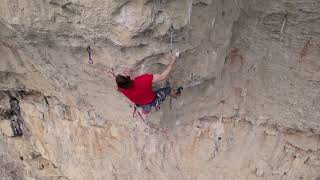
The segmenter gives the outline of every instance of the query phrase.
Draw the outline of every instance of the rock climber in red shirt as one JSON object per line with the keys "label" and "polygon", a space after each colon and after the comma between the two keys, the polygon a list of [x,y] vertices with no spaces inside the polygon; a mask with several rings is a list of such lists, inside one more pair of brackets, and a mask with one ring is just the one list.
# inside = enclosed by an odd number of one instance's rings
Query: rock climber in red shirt
{"label": "rock climber in red shirt", "polygon": [[177,55],[176,53],[176,57],[171,55],[170,61],[165,70],[160,74],[144,74],[137,77],[132,80],[129,76],[117,75],[115,78],[118,88],[118,90],[122,93],[134,103],[138,107],[142,108],[144,114],[148,114],[152,108],[159,109],[160,105],[165,99],[167,95],[172,96],[170,97],[176,98],[181,93],[182,87],[178,88],[177,92],[173,92],[170,86],[158,89],[154,92],[152,89],[152,84],[166,79],[171,71],[174,64],[175,64]]}

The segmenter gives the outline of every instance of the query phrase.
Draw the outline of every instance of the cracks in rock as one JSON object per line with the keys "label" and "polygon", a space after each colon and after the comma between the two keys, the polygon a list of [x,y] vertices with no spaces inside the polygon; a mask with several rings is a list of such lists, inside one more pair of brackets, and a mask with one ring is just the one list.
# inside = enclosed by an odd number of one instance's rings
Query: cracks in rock
{"label": "cracks in rock", "polygon": [[163,56],[164,56],[165,53],[164,53],[160,52],[162,53],[153,54],[149,56],[143,58],[143,59],[137,61],[139,62],[135,64],[135,66],[136,68],[142,66],[142,65],[147,63],[148,61],[152,61],[158,59]]}
{"label": "cracks in rock", "polygon": [[49,5],[50,4],[58,6],[61,6],[61,4],[57,2],[53,1],[49,1]]}
{"label": "cracks in rock", "polygon": [[300,55],[300,61],[302,61],[303,57],[304,57],[309,53],[309,49],[311,46],[311,42],[312,38],[309,38],[305,43],[304,47],[303,47],[299,53]]}
{"label": "cracks in rock", "polygon": [[[314,165],[319,157],[319,152],[320,148],[317,142],[320,136],[317,134],[310,135],[306,132],[301,131],[297,131],[294,129],[286,128],[275,125],[264,123],[256,124],[243,118],[241,120],[235,121],[236,117],[223,117],[221,121],[215,116],[211,116],[209,117],[205,116],[199,119],[201,124],[200,129],[196,134],[201,135],[211,131],[213,133],[208,133],[209,139],[212,139],[213,152],[208,152],[208,161],[218,161],[225,157],[230,155],[230,152],[236,153],[240,160],[240,162],[245,161],[248,156],[247,150],[251,152],[251,149],[259,148],[262,145],[271,146],[268,154],[269,158],[264,159],[263,162],[271,168],[270,171],[274,168],[278,173],[278,170],[285,172],[288,176],[297,167],[297,163],[308,166],[302,168],[307,168],[313,166],[316,170],[318,166]],[[259,168],[259,161],[252,163]],[[267,169],[260,167],[262,172]],[[246,150],[237,150],[237,148],[243,148]],[[190,126],[195,127],[196,123]],[[240,137],[244,134],[245,132],[245,137]],[[298,137],[305,137],[302,139],[296,137]],[[240,133],[242,129],[244,133]],[[313,148],[305,148],[309,146]]]}
{"label": "cracks in rock", "polygon": [[67,1],[57,2],[57,0],[52,0],[48,2],[50,3],[49,4],[60,7],[60,8],[65,10],[74,14],[80,14],[80,13],[84,7],[84,6],[80,4],[76,4],[71,1]]}
{"label": "cracks in rock", "polygon": [[1,41],[1,45],[2,43],[5,47],[9,48],[15,59],[18,63],[19,65],[24,66],[24,63],[21,57],[15,47],[12,46],[8,43],[4,41]]}
{"label": "cracks in rock", "polygon": [[[267,129],[272,129],[280,133],[290,135],[295,134],[304,135],[307,137],[316,137],[320,138],[320,134],[317,133],[313,131],[305,131],[292,128],[288,127],[281,126],[277,124],[269,123],[269,120],[265,121],[257,122],[253,122],[248,120],[243,117],[236,114],[236,115],[229,117],[222,117],[221,122],[222,123],[234,123],[234,127],[237,123],[245,123],[253,127],[255,126],[255,128],[261,127]],[[220,117],[219,119],[218,116],[212,115],[214,116],[205,116],[198,118],[199,121],[203,123],[216,123],[220,121]]]}
{"label": "cracks in rock", "polygon": [[22,118],[19,102],[20,104],[20,99],[22,99],[26,96],[35,95],[39,95],[40,93],[40,92],[32,90],[24,89],[26,90],[10,91],[7,92],[10,97],[10,100],[11,108],[14,112],[14,116],[15,120],[20,126],[21,130],[23,130],[24,133],[22,134],[26,135],[27,129],[24,124],[23,116]]}
{"label": "cracks in rock", "polygon": [[[147,38],[151,38],[156,35],[157,28],[160,26],[165,26],[165,23],[163,22],[157,22],[157,21],[159,17],[162,13],[162,10],[158,9],[154,2],[153,5],[149,5],[150,2],[151,4],[151,1],[147,1],[143,3],[145,4],[144,5],[149,7],[151,6],[152,10],[150,15],[150,19],[149,19],[146,21],[142,22],[142,24],[140,24],[138,29],[136,29],[131,38],[133,40],[138,40],[136,41],[143,40],[147,40]],[[126,8],[128,6],[129,8],[132,4],[132,2],[130,1],[122,1],[124,2],[120,2],[117,8],[113,11],[111,15],[114,17],[116,17],[122,14],[122,9]],[[121,23],[115,23],[121,25],[122,27]]]}
{"label": "cracks in rock", "polygon": [[121,4],[111,13],[113,16],[119,15],[117,14],[120,14],[122,8],[131,2],[127,0],[123,0],[122,2],[118,2]]}
{"label": "cracks in rock", "polygon": [[203,87],[205,88],[209,86],[214,85],[216,81],[216,77],[212,77],[204,78],[199,76],[195,76],[190,79],[192,80],[190,80],[183,85],[184,88],[198,88]]}
{"label": "cracks in rock", "polygon": [[68,2],[67,2],[61,5],[61,8],[66,8],[67,6],[72,4],[72,2],[70,1]]}
{"label": "cracks in rock", "polygon": [[141,43],[136,45],[130,46],[121,46],[114,44],[112,45],[119,49],[122,53],[126,51],[130,51],[128,50],[138,48],[143,48],[148,47],[148,44],[145,44],[141,42]]}
{"label": "cracks in rock", "polygon": [[35,92],[37,91],[27,90],[11,90],[9,91],[1,91],[2,94],[8,97],[8,102],[10,106],[6,109],[7,108],[0,108],[0,118],[11,121],[10,122],[10,126],[12,130],[12,133],[13,137],[20,137],[24,135],[27,135],[27,129],[24,124],[24,120],[21,114],[20,105],[19,106],[20,101],[18,100],[23,99],[24,96],[37,93]]}
{"label": "cracks in rock", "polygon": [[220,119],[219,118],[218,116],[202,116],[204,117],[200,117],[199,120],[201,122],[213,122],[211,121],[216,122]]}
{"label": "cracks in rock", "polygon": [[23,122],[23,118],[21,115],[19,103],[19,101],[16,96],[15,93],[10,92],[12,91],[4,91],[6,92],[1,92],[6,96],[8,96],[9,104],[10,105],[9,109],[1,108],[0,109],[0,117],[3,119],[9,120],[11,129],[12,129],[13,137],[19,137],[23,135],[24,134],[23,130],[24,130]]}
{"label": "cracks in rock", "polygon": [[47,96],[44,96],[44,99],[47,106],[49,106],[49,102],[48,101]]}
{"label": "cracks in rock", "polygon": [[[187,36],[189,36],[188,31],[189,33],[189,28],[185,26],[178,29],[176,29],[173,25],[172,27],[174,28],[168,28],[166,34],[160,37],[156,37],[154,38],[160,41],[160,42],[164,42],[168,44],[170,44],[172,38],[172,41],[174,43],[180,42],[180,43],[184,42],[188,42],[188,40]],[[173,29],[174,33],[173,34],[171,32]],[[171,36],[172,34],[172,37]]]}
{"label": "cracks in rock", "polygon": [[16,136],[22,136],[23,134],[23,119],[21,115],[19,103],[18,99],[10,95],[9,94],[10,98],[11,114],[11,127],[13,131],[15,137]]}

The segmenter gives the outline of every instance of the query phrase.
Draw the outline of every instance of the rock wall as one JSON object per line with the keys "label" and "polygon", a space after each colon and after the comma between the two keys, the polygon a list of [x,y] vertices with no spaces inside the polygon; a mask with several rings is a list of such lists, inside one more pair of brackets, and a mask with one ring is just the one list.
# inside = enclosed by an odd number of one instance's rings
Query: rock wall
{"label": "rock wall", "polygon": [[[173,1],[161,0],[109,0],[46,0],[40,1],[0,0],[0,154],[1,178],[6,179],[199,179],[315,179],[320,177],[320,63],[319,59],[320,51],[320,2],[316,0],[291,1],[235,0],[177,0]],[[144,122],[138,117],[132,117],[132,109],[125,97],[116,91],[114,81],[105,75],[110,69],[119,74],[127,68],[133,68],[133,76],[143,73],[158,73],[165,67],[170,50],[182,52],[168,81],[175,87],[184,85],[184,92],[178,100],[169,99]],[[91,47],[94,64],[88,64],[87,46]]]}

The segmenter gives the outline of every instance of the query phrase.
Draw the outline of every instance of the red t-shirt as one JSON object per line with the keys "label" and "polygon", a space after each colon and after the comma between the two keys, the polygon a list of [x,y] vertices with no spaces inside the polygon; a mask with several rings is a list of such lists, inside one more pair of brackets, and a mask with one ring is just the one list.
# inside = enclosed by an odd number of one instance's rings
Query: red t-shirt
{"label": "red t-shirt", "polygon": [[133,81],[133,85],[129,89],[125,89],[119,88],[120,93],[121,92],[133,102],[136,104],[140,105],[144,105],[149,103],[153,101],[155,98],[155,94],[152,90],[152,85],[153,75],[151,74],[145,74],[135,78]]}

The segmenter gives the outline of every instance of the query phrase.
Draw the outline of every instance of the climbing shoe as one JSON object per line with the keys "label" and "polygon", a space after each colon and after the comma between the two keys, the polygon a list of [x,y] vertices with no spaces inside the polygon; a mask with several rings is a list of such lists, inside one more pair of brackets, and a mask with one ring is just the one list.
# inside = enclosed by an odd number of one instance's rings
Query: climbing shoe
{"label": "climbing shoe", "polygon": [[180,96],[183,90],[183,87],[179,87],[176,91],[176,95]]}

